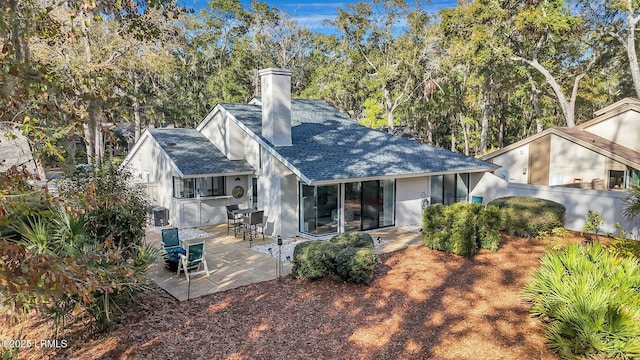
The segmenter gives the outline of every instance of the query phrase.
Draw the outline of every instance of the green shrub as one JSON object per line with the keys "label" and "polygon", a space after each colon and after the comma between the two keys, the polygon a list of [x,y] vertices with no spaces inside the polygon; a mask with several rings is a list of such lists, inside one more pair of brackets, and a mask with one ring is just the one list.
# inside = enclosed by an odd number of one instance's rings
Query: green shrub
{"label": "green shrub", "polygon": [[548,251],[541,261],[541,266],[534,274],[534,278],[523,290],[524,296],[532,302],[531,315],[542,317],[545,321],[546,334],[550,347],[566,358],[596,357],[623,358],[635,358],[640,356],[640,268],[639,260],[629,257],[618,257],[597,242],[583,246],[573,244],[560,251]]}
{"label": "green shrub", "polygon": [[349,232],[345,233],[339,234],[329,240],[330,242],[335,244],[341,247],[345,247],[366,248],[364,247],[374,248],[374,243],[373,239],[370,234],[361,232]]}
{"label": "green shrub", "polygon": [[298,278],[310,280],[316,280],[328,275],[335,273],[335,257],[340,247],[330,242],[321,240],[313,240],[297,244],[294,250],[292,274],[294,278]]}
{"label": "green shrub", "polygon": [[530,197],[525,197],[518,196],[512,197],[498,198],[488,204],[499,207],[503,212],[503,224],[502,229],[513,235],[527,237],[536,237],[542,232],[549,231],[558,227],[563,227],[566,210],[563,205],[549,200]]}
{"label": "green shrub", "polygon": [[373,278],[373,271],[378,262],[378,258],[373,248],[366,247],[358,248],[350,246],[340,250],[336,256],[336,267],[337,273],[343,277],[346,281],[354,283],[364,283],[368,284]]}
{"label": "green shrub", "polygon": [[450,219],[449,236],[449,240],[451,243],[452,251],[457,254],[467,257],[473,256],[478,248],[477,243],[476,229],[477,215],[482,208],[482,205],[476,204],[456,203],[449,206],[446,210],[450,215],[445,218]]}
{"label": "green shrub", "polygon": [[439,204],[428,207],[424,210],[423,229],[423,242],[429,247],[436,250],[451,252],[468,257],[473,256],[478,248],[486,248],[496,252],[499,244],[500,236],[501,212],[495,207],[484,207],[479,204],[457,203],[445,207]]}
{"label": "green shrub", "polygon": [[615,226],[618,232],[613,243],[610,245],[609,249],[615,254],[620,256],[640,258],[640,241],[630,238],[628,234],[621,226],[619,222],[616,222]]}
{"label": "green shrub", "polygon": [[500,240],[500,231],[502,223],[502,215],[500,209],[495,206],[488,206],[478,214],[478,233],[479,247],[481,248],[488,249],[495,252],[498,248]]}
{"label": "green shrub", "polygon": [[445,206],[439,204],[435,204],[424,209],[424,214],[422,235],[424,244],[432,249],[449,252],[453,251],[451,244],[448,240],[447,226],[448,222],[445,218]]}
{"label": "green shrub", "polygon": [[307,241],[299,244],[294,248],[292,277],[310,280],[316,280],[328,275],[337,274],[343,277],[345,281],[357,283],[369,283],[373,277],[373,271],[378,261],[372,237],[368,233],[352,232],[337,235],[328,241],[318,240]]}

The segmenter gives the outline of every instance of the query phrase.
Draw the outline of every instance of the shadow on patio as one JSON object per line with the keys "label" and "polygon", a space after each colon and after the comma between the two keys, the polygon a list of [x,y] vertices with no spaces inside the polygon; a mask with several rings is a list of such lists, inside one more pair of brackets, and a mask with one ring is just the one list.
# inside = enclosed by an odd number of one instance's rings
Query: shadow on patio
{"label": "shadow on patio", "polygon": [[[233,232],[228,236],[226,224],[222,224],[200,228],[211,235],[201,238],[205,241],[206,259],[211,275],[200,274],[192,276],[189,283],[183,273],[177,275],[166,268],[162,258],[158,259],[152,267],[149,276],[156,284],[180,301],[186,300],[277,278],[277,258],[249,249],[249,240],[244,240],[240,237],[234,237]],[[382,241],[375,243],[376,252],[380,254],[399,250],[409,246],[421,244],[420,234],[403,228],[392,227],[368,231],[375,240],[379,237]],[[159,246],[161,235],[148,229],[146,239],[148,243]],[[276,249],[275,241],[267,236],[264,241],[260,235],[252,246],[273,244]],[[291,262],[283,261],[283,277],[291,273],[292,266]]]}
{"label": "shadow on patio", "polygon": [[[277,259],[268,255],[254,251],[250,249],[248,240],[243,240],[241,236],[235,238],[233,234],[227,235],[226,223],[207,227],[200,229],[210,234],[210,236],[204,237],[206,254],[205,258],[210,271],[210,275],[200,274],[192,276],[189,283],[183,273],[177,275],[166,268],[162,258],[158,259],[151,269],[149,276],[156,284],[180,301],[235,288],[259,282],[276,279]],[[161,235],[148,229],[146,241],[151,244],[160,246]],[[254,246],[272,243],[273,239],[266,237],[264,241],[260,235],[253,243]],[[283,263],[283,276],[291,273],[291,263]]]}

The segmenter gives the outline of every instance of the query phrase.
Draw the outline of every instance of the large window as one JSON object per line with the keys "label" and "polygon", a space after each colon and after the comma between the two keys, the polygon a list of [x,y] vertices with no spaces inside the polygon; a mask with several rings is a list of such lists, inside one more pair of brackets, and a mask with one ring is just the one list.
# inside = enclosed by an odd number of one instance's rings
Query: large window
{"label": "large window", "polygon": [[173,196],[176,198],[186,199],[195,198],[197,192],[201,198],[202,197],[221,196],[226,194],[225,177],[217,177],[185,178],[175,177],[173,179]]}
{"label": "large window", "polygon": [[195,198],[195,179],[193,178],[184,179],[179,177],[173,177],[174,193],[174,197],[179,198]]}
{"label": "large window", "polygon": [[201,197],[214,196],[220,196],[225,195],[225,177],[206,177],[200,178],[200,187],[199,192]]}
{"label": "large window", "polygon": [[456,202],[462,202],[467,201],[468,197],[469,173],[463,173],[459,174],[451,174],[435,176],[431,176],[431,204],[440,204],[449,205]]}

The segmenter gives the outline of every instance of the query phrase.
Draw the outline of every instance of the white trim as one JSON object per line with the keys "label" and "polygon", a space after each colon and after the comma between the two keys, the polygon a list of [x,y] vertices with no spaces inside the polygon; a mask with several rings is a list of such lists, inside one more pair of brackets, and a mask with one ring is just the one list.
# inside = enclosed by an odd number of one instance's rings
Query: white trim
{"label": "white trim", "polygon": [[186,179],[191,178],[212,177],[226,177],[241,176],[252,175],[255,173],[246,171],[245,172],[231,173],[220,173],[202,174],[198,174],[179,176],[182,178]]}
{"label": "white trim", "polygon": [[400,175],[388,175],[372,177],[350,178],[341,179],[323,180],[318,181],[312,180],[308,185],[315,185],[317,186],[333,184],[340,184],[352,182],[358,182],[376,180],[394,180],[398,179],[422,177],[427,177],[451,174],[470,173],[482,173],[495,171],[497,169],[491,168],[485,169],[475,169],[471,171],[462,169],[442,172],[416,173],[412,174]]}
{"label": "white trim", "polygon": [[120,166],[122,168],[126,167],[133,158],[137,153],[147,139],[150,139],[153,143],[153,145],[157,146],[161,154],[168,160],[170,164],[177,173],[178,178],[184,176],[177,166],[164,150],[157,140],[153,136],[149,131],[149,129],[146,129],[142,136],[136,143],[130,153],[125,158]]}

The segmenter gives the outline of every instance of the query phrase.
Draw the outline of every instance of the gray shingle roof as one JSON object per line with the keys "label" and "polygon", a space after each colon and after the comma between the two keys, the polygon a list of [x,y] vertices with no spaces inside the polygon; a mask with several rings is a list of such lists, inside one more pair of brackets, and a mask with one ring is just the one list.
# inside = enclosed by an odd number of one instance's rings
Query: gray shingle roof
{"label": "gray shingle roof", "polygon": [[314,100],[292,100],[292,147],[274,147],[261,136],[261,107],[257,105],[231,104],[226,103],[220,104],[259,138],[270,146],[305,177],[311,181],[321,181],[356,178],[365,178],[387,176],[406,176],[428,173],[490,171],[497,169],[496,165],[444,149],[374,130],[361,125],[344,115],[324,101]]}
{"label": "gray shingle roof", "polygon": [[230,160],[203,135],[195,129],[148,129],[149,133],[159,144],[178,168],[181,173],[185,176],[246,173],[253,172],[253,168],[244,160]]}

